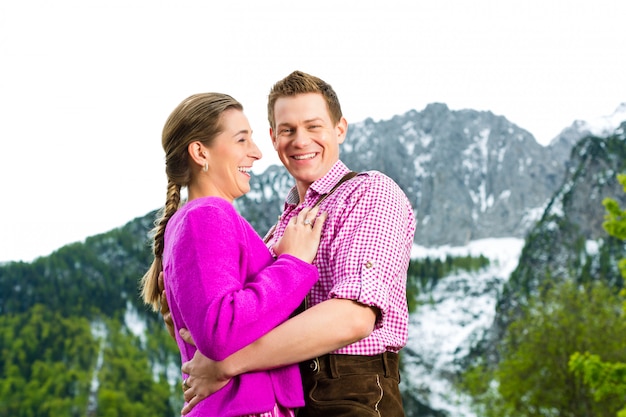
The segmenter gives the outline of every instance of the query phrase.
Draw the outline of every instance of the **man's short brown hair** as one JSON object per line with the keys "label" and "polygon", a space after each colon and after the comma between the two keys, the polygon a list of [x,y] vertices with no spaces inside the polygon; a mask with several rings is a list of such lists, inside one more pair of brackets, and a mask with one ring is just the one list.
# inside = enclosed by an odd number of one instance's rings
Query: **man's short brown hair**
{"label": "man's short brown hair", "polygon": [[312,93],[317,93],[322,95],[326,102],[330,118],[334,126],[343,118],[340,104],[337,96],[331,85],[319,78],[300,71],[294,71],[289,75],[276,83],[272,88],[268,97],[268,119],[271,129],[275,130],[274,108],[277,100],[282,97],[295,96],[299,94]]}

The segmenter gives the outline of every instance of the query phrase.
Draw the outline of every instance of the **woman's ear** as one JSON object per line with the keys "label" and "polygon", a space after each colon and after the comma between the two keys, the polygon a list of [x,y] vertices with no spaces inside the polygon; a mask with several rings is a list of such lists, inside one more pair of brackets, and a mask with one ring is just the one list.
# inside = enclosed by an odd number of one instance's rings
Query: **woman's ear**
{"label": "woman's ear", "polygon": [[203,168],[208,165],[208,152],[206,148],[202,143],[198,141],[194,141],[188,145],[188,152],[191,158],[191,160],[201,168]]}

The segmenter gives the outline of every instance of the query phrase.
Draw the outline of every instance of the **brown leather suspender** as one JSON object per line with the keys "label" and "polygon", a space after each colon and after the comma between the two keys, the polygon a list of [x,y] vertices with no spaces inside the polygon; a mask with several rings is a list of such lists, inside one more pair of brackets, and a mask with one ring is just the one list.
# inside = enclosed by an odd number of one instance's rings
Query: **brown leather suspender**
{"label": "brown leather suspender", "polygon": [[341,184],[359,174],[357,172],[351,171],[346,174],[326,193],[321,195],[317,201],[312,208],[319,206],[324,199],[325,199],[337,189]]}

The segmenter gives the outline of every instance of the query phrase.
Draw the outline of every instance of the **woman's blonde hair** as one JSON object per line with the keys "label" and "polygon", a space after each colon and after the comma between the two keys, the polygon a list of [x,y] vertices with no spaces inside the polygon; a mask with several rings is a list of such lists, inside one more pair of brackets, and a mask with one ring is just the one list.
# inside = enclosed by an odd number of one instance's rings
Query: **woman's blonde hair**
{"label": "woman's blonde hair", "polygon": [[140,284],[141,294],[145,303],[152,306],[153,310],[158,311],[160,304],[160,293],[158,283],[158,277],[162,269],[162,257],[164,246],[164,238],[165,228],[169,220],[181,205],[181,188],[189,184],[192,173],[188,151],[188,145],[193,142],[199,141],[209,148],[215,137],[222,133],[221,116],[226,110],[233,109],[243,111],[243,106],[236,100],[229,95],[218,93],[203,93],[193,95],[182,101],[170,115],[165,123],[162,134],[162,146],[164,150],[167,180],[167,188],[165,205],[160,212],[160,216],[155,223],[155,227],[152,231],[153,237],[153,249],[154,259],[149,269],[142,278]]}

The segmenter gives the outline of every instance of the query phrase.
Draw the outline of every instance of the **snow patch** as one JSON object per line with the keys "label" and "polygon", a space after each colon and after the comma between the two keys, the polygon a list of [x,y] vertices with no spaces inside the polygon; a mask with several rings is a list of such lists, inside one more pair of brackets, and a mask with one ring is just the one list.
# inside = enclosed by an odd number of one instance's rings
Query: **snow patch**
{"label": "snow patch", "polygon": [[585,249],[587,254],[591,256],[595,256],[598,255],[600,246],[598,241],[591,240],[587,240],[585,244]]}
{"label": "snow patch", "polygon": [[490,259],[490,265],[479,271],[458,273],[441,279],[433,290],[419,296],[417,311],[411,314],[409,328],[409,338],[403,358],[405,362],[405,372],[412,392],[416,392],[419,399],[434,409],[446,411],[450,417],[474,417],[471,407],[471,399],[457,392],[447,376],[453,375],[460,370],[458,362],[468,354],[473,345],[491,325],[495,317],[496,299],[503,285],[516,267],[525,241],[517,238],[489,238],[470,242],[467,246],[460,247],[444,246],[431,248],[415,245],[412,251],[412,259],[428,258],[443,259],[448,255],[457,256],[484,256]]}
{"label": "snow patch", "polygon": [[133,305],[128,300],[126,307],[126,311],[124,317],[124,322],[127,328],[131,330],[132,333],[140,339],[142,346],[146,347],[145,346],[146,342],[146,338],[145,334],[146,332],[147,326],[144,320],[140,318],[139,314]]}

